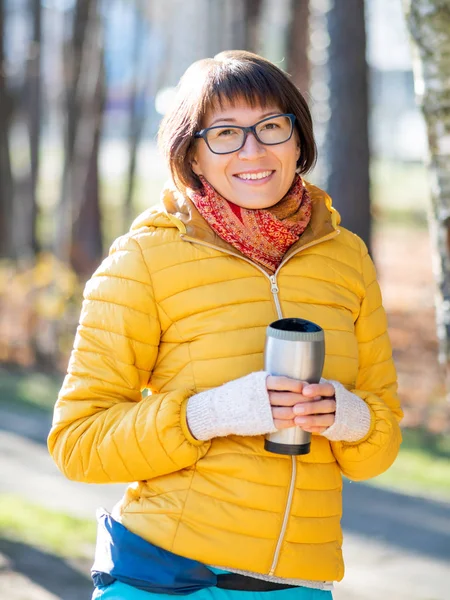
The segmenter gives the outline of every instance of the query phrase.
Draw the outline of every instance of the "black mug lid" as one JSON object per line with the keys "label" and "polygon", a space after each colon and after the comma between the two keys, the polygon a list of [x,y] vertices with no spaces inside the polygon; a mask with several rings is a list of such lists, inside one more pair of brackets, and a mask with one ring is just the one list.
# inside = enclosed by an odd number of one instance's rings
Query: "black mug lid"
{"label": "black mug lid", "polygon": [[324,341],[324,333],[322,328],[314,322],[305,319],[297,318],[282,318],[270,324],[267,329],[267,335],[274,338],[295,341]]}

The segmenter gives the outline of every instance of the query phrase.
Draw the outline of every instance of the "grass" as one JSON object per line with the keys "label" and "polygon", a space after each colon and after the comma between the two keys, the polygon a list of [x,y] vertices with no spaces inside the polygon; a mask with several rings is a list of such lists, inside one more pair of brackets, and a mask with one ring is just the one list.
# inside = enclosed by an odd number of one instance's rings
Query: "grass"
{"label": "grass", "polygon": [[371,186],[371,194],[374,207],[389,214],[401,213],[406,217],[412,213],[425,215],[430,201],[430,180],[426,166],[419,162],[405,162],[376,158],[372,158],[370,166]]}
{"label": "grass", "polygon": [[83,558],[92,556],[95,543],[96,531],[96,523],[92,520],[76,518],[63,513],[47,509],[29,502],[17,496],[5,494],[0,494],[0,536],[11,540],[18,541],[67,558]]}
{"label": "grass", "polygon": [[56,400],[62,381],[62,376],[52,375],[37,372],[20,370],[7,372],[6,370],[0,369],[0,402],[3,404],[8,404],[14,407],[34,406],[36,408],[48,411],[52,410]]}
{"label": "grass", "polygon": [[384,474],[368,482],[377,486],[392,488],[399,491],[417,495],[450,501],[450,436],[434,435],[419,429],[403,430],[403,441],[398,458],[392,467]]}

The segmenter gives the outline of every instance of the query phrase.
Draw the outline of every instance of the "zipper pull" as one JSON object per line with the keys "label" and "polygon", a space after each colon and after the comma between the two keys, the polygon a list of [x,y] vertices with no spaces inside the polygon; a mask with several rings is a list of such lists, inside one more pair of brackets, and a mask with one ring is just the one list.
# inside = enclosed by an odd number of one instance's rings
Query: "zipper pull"
{"label": "zipper pull", "polygon": [[272,276],[270,276],[271,288],[271,292],[275,294],[278,294],[279,290],[277,283],[276,276],[274,275]]}

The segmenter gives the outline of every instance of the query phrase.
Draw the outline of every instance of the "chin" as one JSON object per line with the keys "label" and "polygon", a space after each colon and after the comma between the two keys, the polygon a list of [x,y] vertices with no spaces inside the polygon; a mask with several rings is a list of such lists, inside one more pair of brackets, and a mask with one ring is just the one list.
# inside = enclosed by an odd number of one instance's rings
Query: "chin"
{"label": "chin", "polygon": [[261,202],[255,202],[254,204],[247,206],[247,208],[256,209],[254,210],[263,209],[267,209],[272,207],[276,205],[279,201],[279,199],[277,199],[273,201]]}
{"label": "chin", "polygon": [[278,203],[278,201],[269,203],[270,202],[264,203],[257,202],[253,203],[247,202],[248,203],[237,202],[237,201],[233,203],[242,208],[253,210],[260,210],[267,209],[273,206]]}
{"label": "chin", "polygon": [[257,210],[270,208],[279,202],[281,198],[276,198],[275,200],[258,198],[255,193],[254,201],[251,197],[251,195],[244,200],[239,200],[239,198],[231,198],[230,201],[238,206],[242,208]]}

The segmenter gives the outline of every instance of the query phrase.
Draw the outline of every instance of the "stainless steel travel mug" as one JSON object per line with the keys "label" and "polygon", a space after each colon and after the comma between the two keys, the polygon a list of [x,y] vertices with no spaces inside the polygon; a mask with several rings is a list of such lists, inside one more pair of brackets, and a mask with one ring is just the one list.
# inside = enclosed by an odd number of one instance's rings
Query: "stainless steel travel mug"
{"label": "stainless steel travel mug", "polygon": [[[268,326],[266,335],[265,356],[265,370],[273,375],[284,376],[310,383],[318,383],[321,377],[325,358],[325,341],[323,329],[311,321],[297,318],[286,318],[275,321]],[[282,430],[267,435],[265,441],[265,450],[274,453],[286,455],[299,455],[309,453],[311,434],[296,426]]]}

